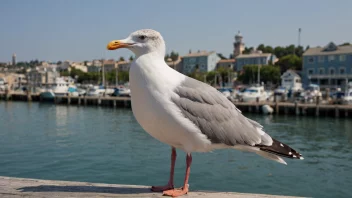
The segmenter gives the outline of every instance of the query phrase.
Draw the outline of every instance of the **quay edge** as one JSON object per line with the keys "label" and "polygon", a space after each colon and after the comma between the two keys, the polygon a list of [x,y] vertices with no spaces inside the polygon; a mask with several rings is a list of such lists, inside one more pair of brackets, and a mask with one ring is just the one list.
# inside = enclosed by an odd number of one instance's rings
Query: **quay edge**
{"label": "quay edge", "polygon": [[[128,185],[114,184],[91,183],[87,182],[58,181],[54,180],[47,180],[31,179],[8,177],[4,177],[0,176],[0,197],[5,198],[17,198],[24,197],[35,198],[39,197],[44,198],[54,198],[65,197],[84,198],[95,197],[99,198],[122,197],[131,197],[150,198],[165,197],[160,193],[151,192],[149,186]],[[260,194],[241,193],[231,192],[218,192],[192,191],[186,195],[181,197],[196,198],[211,198],[215,197],[220,198],[247,198],[251,197],[260,198],[295,198],[292,196],[284,196]]]}
{"label": "quay edge", "polygon": [[[316,103],[312,104],[302,103],[278,102],[255,102],[251,103],[239,102],[234,102],[237,108],[243,112],[258,113],[262,114],[262,106],[267,105],[271,106],[274,110],[274,114],[286,115],[309,116],[322,117],[326,116],[331,117],[345,117],[352,118],[352,105],[332,105]],[[127,97],[93,97],[83,96],[79,97],[65,96],[55,97],[54,101],[50,101],[56,104],[86,106],[86,105],[101,106],[119,107],[130,108],[131,106],[131,98]],[[44,102],[39,96],[38,94],[33,94],[14,93],[10,94],[0,93],[0,100],[25,101]]]}

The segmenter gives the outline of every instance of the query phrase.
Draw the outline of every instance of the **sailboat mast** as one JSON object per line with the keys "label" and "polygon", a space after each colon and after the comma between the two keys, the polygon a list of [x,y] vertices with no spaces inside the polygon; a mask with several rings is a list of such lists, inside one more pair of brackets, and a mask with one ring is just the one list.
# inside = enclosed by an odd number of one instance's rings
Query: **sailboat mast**
{"label": "sailboat mast", "polygon": [[105,86],[105,72],[104,63],[104,59],[102,59],[102,85]]}
{"label": "sailboat mast", "polygon": [[257,78],[258,82],[258,85],[260,85],[260,64],[258,64],[258,74]]}

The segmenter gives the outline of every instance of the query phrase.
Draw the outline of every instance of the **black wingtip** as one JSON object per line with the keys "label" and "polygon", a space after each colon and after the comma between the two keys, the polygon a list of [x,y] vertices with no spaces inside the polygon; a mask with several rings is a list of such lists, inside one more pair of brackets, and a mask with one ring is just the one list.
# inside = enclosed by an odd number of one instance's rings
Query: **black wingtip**
{"label": "black wingtip", "polygon": [[258,145],[255,146],[260,148],[260,150],[267,152],[283,157],[295,159],[299,159],[303,160],[304,159],[301,154],[296,151],[287,145],[278,141],[278,140],[272,138],[273,142],[272,146]]}

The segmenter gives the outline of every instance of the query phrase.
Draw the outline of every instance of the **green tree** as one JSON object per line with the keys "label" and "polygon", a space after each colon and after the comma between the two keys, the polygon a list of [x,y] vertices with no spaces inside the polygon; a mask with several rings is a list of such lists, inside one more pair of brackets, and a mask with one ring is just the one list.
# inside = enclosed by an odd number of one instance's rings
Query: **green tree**
{"label": "green tree", "polygon": [[286,47],[285,51],[285,55],[291,54],[295,54],[296,49],[295,51],[295,45],[290,45]]}
{"label": "green tree", "polygon": [[[266,65],[262,65],[264,66],[260,66],[260,81],[265,83],[269,83],[270,82],[276,84],[280,83],[280,76],[281,76],[280,72],[280,68],[278,66]],[[244,83],[248,84],[257,82],[258,70],[258,65],[247,65],[243,67],[243,72],[239,75],[238,80],[243,82]]]}
{"label": "green tree", "polygon": [[265,53],[274,53],[274,51],[273,47],[269,46],[265,46],[264,50],[262,51]]}
{"label": "green tree", "polygon": [[296,56],[301,57],[303,56],[304,50],[303,46],[299,46],[295,48],[295,52]]}
{"label": "green tree", "polygon": [[260,44],[259,46],[258,44],[257,50],[259,50],[263,52],[264,54],[265,52],[264,53],[265,49],[265,45],[264,44]]}
{"label": "green tree", "polygon": [[274,48],[274,53],[277,58],[281,58],[282,56],[286,55],[286,51],[285,48],[281,47],[282,46],[278,46]]}
{"label": "green tree", "polygon": [[206,82],[211,85],[215,84],[215,81],[216,71],[211,71],[205,74],[206,76]]}
{"label": "green tree", "polygon": [[131,61],[135,60],[133,59],[135,58],[131,55],[129,59]]}
{"label": "green tree", "polygon": [[125,61],[124,57],[121,56],[119,59],[119,61]]}
{"label": "green tree", "polygon": [[282,73],[289,69],[297,70],[301,70],[302,68],[302,58],[297,56],[298,55],[294,55],[290,54],[292,55],[287,55],[283,57],[280,58],[278,62],[276,62],[276,66],[277,64],[280,68],[281,72]]}
{"label": "green tree", "polygon": [[167,62],[170,57],[169,53],[168,55],[167,53],[164,58],[165,62],[166,60]]}
{"label": "green tree", "polygon": [[228,77],[229,79],[229,74],[234,71],[230,68],[220,67],[216,69],[216,73],[219,74],[220,78],[221,77],[223,83],[227,83],[229,81]]}
{"label": "green tree", "polygon": [[16,66],[21,67],[26,67],[30,65],[26,62],[18,62],[17,61]]}
{"label": "green tree", "polygon": [[339,45],[340,46],[345,46],[352,45],[348,42],[346,42]]}
{"label": "green tree", "polygon": [[274,51],[273,47],[269,46],[265,46],[264,44],[260,44],[257,48],[257,50],[259,50],[263,52],[264,53],[274,53]]}
{"label": "green tree", "polygon": [[170,54],[169,58],[173,59],[171,60],[174,61],[178,60],[179,56],[179,54],[173,51],[170,53]]}
{"label": "green tree", "polygon": [[253,50],[255,48],[251,47],[247,48],[249,47],[245,47],[244,51],[241,53],[246,54],[250,54]]}
{"label": "green tree", "polygon": [[120,82],[129,82],[129,72],[125,71],[119,71],[118,76]]}
{"label": "green tree", "polygon": [[60,74],[60,76],[70,76],[70,73],[67,71],[61,71]]}

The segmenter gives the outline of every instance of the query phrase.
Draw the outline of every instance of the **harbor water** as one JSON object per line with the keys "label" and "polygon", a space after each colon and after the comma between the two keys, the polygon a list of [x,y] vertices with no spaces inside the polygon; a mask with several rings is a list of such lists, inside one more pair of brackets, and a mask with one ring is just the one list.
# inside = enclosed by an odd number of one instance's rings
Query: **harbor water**
{"label": "harbor water", "polygon": [[[9,102],[0,101],[0,176],[6,176],[43,179],[143,185],[161,185],[166,184],[169,175],[170,157],[170,147],[152,138],[137,123],[130,109],[103,107],[86,107],[58,105],[41,103]],[[227,191],[313,197],[352,197],[352,120],[343,118],[306,117],[286,116],[269,116],[246,114],[250,118],[256,120],[264,126],[264,130],[272,136],[296,149],[303,154],[305,160],[293,160],[287,159],[287,166],[265,159],[251,153],[244,153],[233,149],[219,150],[208,153],[194,153],[189,185],[191,190]],[[178,149],[175,173],[175,182],[178,187],[182,184],[185,170],[185,154]]]}

